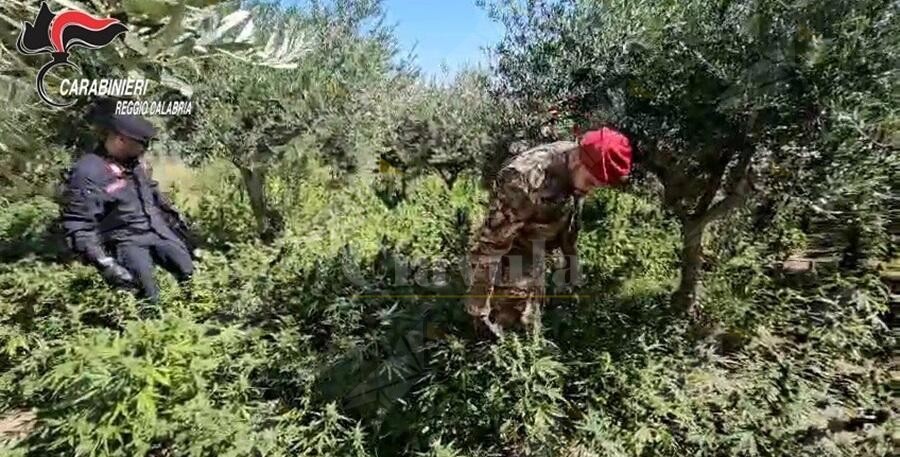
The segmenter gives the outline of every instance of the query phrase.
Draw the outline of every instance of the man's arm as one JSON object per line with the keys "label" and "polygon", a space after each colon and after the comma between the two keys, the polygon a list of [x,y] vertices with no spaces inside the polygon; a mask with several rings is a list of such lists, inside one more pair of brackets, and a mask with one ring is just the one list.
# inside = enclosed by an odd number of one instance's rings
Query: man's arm
{"label": "man's arm", "polygon": [[128,270],[119,264],[104,251],[97,230],[97,225],[103,214],[104,208],[104,191],[90,175],[84,171],[76,169],[68,182],[66,194],[66,203],[62,213],[62,222],[66,235],[67,240],[72,250],[84,257],[87,261],[99,269],[104,279],[111,284],[126,287],[133,284],[134,278]]}
{"label": "man's arm", "polygon": [[568,271],[570,275],[568,278],[564,278],[567,282],[562,289],[571,291],[579,280],[578,276],[577,249],[577,239],[580,232],[583,202],[583,197],[576,197],[575,207],[566,230],[560,235],[559,244],[563,257],[563,272]]}
{"label": "man's arm", "polygon": [[180,218],[180,214],[168,198],[160,191],[158,182],[149,177],[149,185],[152,192],[153,200],[157,207],[169,214]]}
{"label": "man's arm", "polygon": [[157,182],[151,178],[150,181],[154,202],[157,206],[165,215],[169,226],[182,241],[188,249],[193,259],[198,259],[200,254],[197,250],[200,246],[199,242],[193,231],[184,216],[178,211],[167,197],[159,190],[159,186]]}
{"label": "man's arm", "polygon": [[467,301],[467,311],[471,316],[484,318],[490,314],[490,303],[488,298],[492,291],[494,279],[502,256],[509,252],[513,242],[530,215],[532,206],[527,190],[517,180],[501,176],[487,215],[483,224],[469,253],[469,265],[472,272],[472,283],[469,289]]}
{"label": "man's arm", "polygon": [[169,214],[180,218],[180,214],[174,207],[165,195],[163,195],[159,188],[159,184],[153,177],[153,171],[151,166],[146,160],[141,160],[140,165],[144,170],[144,175],[150,187],[154,204],[163,211]]}
{"label": "man's arm", "polygon": [[81,255],[92,264],[99,265],[105,259],[109,258],[102,246],[97,231],[97,224],[103,212],[103,190],[89,174],[79,170],[75,170],[70,177],[66,191],[66,203],[62,213],[62,224],[65,231],[66,238],[72,250]]}
{"label": "man's arm", "polygon": [[140,165],[144,168],[146,180],[149,184],[151,191],[153,202],[164,214],[167,224],[184,243],[190,252],[193,258],[198,258],[199,254],[196,250],[199,246],[197,239],[181,213],[176,209],[174,205],[159,189],[159,183],[152,176],[152,169],[148,162],[142,161]]}
{"label": "man's arm", "polygon": [[571,216],[566,230],[561,234],[560,243],[560,249],[565,256],[573,256],[577,254],[577,250],[576,248],[578,236],[580,232],[583,202],[583,197],[576,197],[574,205],[575,207]]}

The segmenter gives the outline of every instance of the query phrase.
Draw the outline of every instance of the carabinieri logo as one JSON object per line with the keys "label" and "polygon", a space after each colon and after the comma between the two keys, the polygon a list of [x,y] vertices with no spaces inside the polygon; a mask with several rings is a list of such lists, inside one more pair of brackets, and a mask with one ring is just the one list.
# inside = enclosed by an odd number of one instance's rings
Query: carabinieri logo
{"label": "carabinieri logo", "polygon": [[43,80],[51,68],[62,65],[72,67],[79,71],[79,67],[68,61],[70,49],[77,46],[93,49],[98,49],[106,46],[129,29],[116,18],[98,18],[80,11],[69,10],[58,13],[51,12],[46,2],[42,2],[38,15],[33,23],[23,22],[23,29],[16,44],[19,52],[26,55],[50,53],[53,59],[40,68],[36,79],[37,91],[43,101],[55,107],[69,107],[75,102],[59,103],[51,100],[46,91]]}

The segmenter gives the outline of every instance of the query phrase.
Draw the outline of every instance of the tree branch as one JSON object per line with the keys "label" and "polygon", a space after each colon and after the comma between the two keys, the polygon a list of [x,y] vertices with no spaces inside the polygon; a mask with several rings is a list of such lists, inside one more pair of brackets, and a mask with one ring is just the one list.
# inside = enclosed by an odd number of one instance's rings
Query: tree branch
{"label": "tree branch", "polygon": [[747,192],[739,192],[735,193],[731,193],[717,203],[708,211],[704,215],[701,222],[705,225],[722,216],[744,202],[748,194]]}
{"label": "tree branch", "polygon": [[670,152],[658,146],[647,152],[647,158],[644,162],[644,167],[659,178],[665,189],[663,199],[667,206],[682,220],[686,219],[688,215],[683,202],[683,192],[682,188],[683,184],[687,182],[687,178]]}
{"label": "tree branch", "polygon": [[742,151],[738,162],[729,177],[729,183],[726,197],[719,201],[702,216],[702,223],[707,224],[724,215],[744,202],[752,189],[752,181],[750,175],[750,160],[754,151],[752,147],[747,147]]}
{"label": "tree branch", "polygon": [[694,217],[700,217],[706,213],[719,190],[728,165],[733,156],[733,150],[726,150],[719,159],[712,171],[711,179],[709,180],[702,196],[694,210]]}

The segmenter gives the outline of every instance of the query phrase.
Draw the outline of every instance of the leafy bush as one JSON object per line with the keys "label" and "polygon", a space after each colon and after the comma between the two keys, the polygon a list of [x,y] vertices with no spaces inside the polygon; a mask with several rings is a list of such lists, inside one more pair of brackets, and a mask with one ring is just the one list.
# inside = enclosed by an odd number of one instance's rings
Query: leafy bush
{"label": "leafy bush", "polygon": [[616,281],[622,282],[634,277],[639,277],[664,282],[673,279],[673,270],[677,267],[679,239],[677,228],[664,214],[659,204],[654,199],[607,190],[600,190],[585,203],[583,230],[579,237],[579,252],[584,271],[584,282],[594,286],[605,285],[614,286]]}
{"label": "leafy bush", "polygon": [[[38,403],[41,431],[36,437],[31,451],[37,453],[95,455],[142,455],[186,429],[200,427],[200,433],[191,435],[200,443],[190,443],[200,449],[188,455],[202,455],[204,428],[222,433],[220,443],[212,442],[206,452],[222,453],[236,442],[230,436],[242,421],[237,414],[218,411],[207,397],[210,393],[210,374],[229,358],[225,349],[235,334],[228,329],[216,329],[218,335],[208,336],[209,328],[180,319],[128,323],[121,335],[105,329],[91,330],[68,341],[44,356],[46,364],[52,368],[45,375],[26,384],[25,388],[44,400]],[[212,425],[193,420],[193,416],[215,421]]]}
{"label": "leafy bush", "polygon": [[[279,72],[262,70],[241,59],[255,52],[251,45],[220,66],[238,71],[214,81],[195,80],[199,95],[240,81],[198,117],[173,120],[170,152],[198,160],[170,175],[171,195],[208,243],[190,283],[182,286],[160,271],[162,318],[140,319],[135,297],[107,287],[93,268],[61,258],[51,243],[58,206],[51,196],[60,166],[84,133],[77,113],[26,108],[0,120],[0,130],[23,125],[34,133],[0,138],[0,188],[0,411],[35,410],[39,420],[24,440],[0,441],[2,455],[179,456],[703,456],[888,456],[894,451],[898,405],[892,395],[891,293],[872,264],[894,255],[892,192],[896,169],[888,154],[898,126],[890,95],[893,57],[893,5],[867,0],[843,4],[774,2],[499,2],[510,29],[494,80],[469,72],[449,86],[421,85],[404,66],[391,64],[392,36],[378,23],[379,1],[341,0],[284,15],[278,6],[260,6],[278,25],[254,38],[285,42],[287,57],[312,46],[310,59]],[[573,107],[563,107],[564,125],[610,116],[686,154],[672,159],[711,180],[704,190],[684,180],[686,194],[672,196],[672,181],[640,168],[627,190],[600,190],[587,199],[578,243],[585,280],[575,296],[551,297],[537,334],[509,333],[501,342],[476,342],[461,302],[467,287],[459,265],[484,214],[485,182],[515,136],[531,141],[539,135],[514,130],[535,127],[559,94],[582,89]],[[678,286],[684,223],[678,201],[700,189],[707,208],[732,191],[724,149],[699,147],[705,135],[713,142],[747,134],[739,120],[757,108],[773,128],[753,150],[754,163],[736,163],[759,175],[747,206],[709,224],[694,264],[704,275],[697,303],[714,324],[706,334],[694,333],[690,318],[671,305],[670,295]],[[155,69],[193,81],[190,59],[162,60],[172,49],[121,60],[100,52],[90,67]],[[790,87],[761,88],[752,64],[771,48],[797,53],[771,56],[778,71],[790,71]],[[804,250],[835,257],[808,272],[790,273],[780,262]],[[279,227],[260,240],[260,209],[241,167],[257,174],[251,189],[264,197],[266,222]],[[139,21],[153,37],[179,6],[172,4]],[[202,25],[190,20],[186,31],[216,34],[221,14],[192,9],[191,14],[213,14]],[[720,100],[717,67],[746,90]],[[246,31],[248,16],[238,12],[223,37]],[[757,35],[755,55],[728,51]],[[266,99],[270,88],[283,97],[275,107]]]}
{"label": "leafy bush", "polygon": [[479,455],[514,452],[530,455],[542,455],[554,448],[562,437],[561,432],[567,405],[563,390],[566,368],[558,359],[558,354],[549,342],[541,339],[531,340],[513,337],[496,346],[476,347],[456,338],[449,338],[428,349],[429,363],[433,368],[418,384],[409,402],[403,405],[402,419],[393,418],[398,421],[409,421],[411,427],[398,429],[404,434],[394,439],[409,446],[420,446],[423,450],[433,443],[452,443],[455,448],[467,449]]}
{"label": "leafy bush", "polygon": [[[173,182],[165,191],[169,197],[184,214],[202,239],[212,247],[225,248],[230,243],[246,242],[254,239],[254,221],[252,212],[237,170],[227,162],[217,161],[204,168],[188,174],[187,180]],[[167,170],[155,170],[155,176],[160,175]],[[185,174],[179,170],[178,175]],[[160,178],[166,180],[165,175]]]}
{"label": "leafy bush", "polygon": [[38,253],[52,256],[58,253],[63,248],[60,237],[55,235],[57,231],[54,225],[58,222],[59,210],[58,205],[49,198],[38,196],[16,201],[0,203],[0,252],[0,259],[7,260],[14,259],[27,254]]}
{"label": "leafy bush", "polygon": [[[690,341],[685,319],[671,312],[667,297],[672,287],[676,234],[658,206],[644,197],[601,192],[588,202],[581,245],[588,278],[578,303],[557,303],[546,310],[544,337],[526,338],[513,335],[495,346],[468,343],[468,323],[457,300],[434,295],[463,293],[460,278],[439,289],[414,281],[403,285],[381,268],[403,257],[436,260],[465,253],[463,238],[480,221],[482,195],[467,178],[448,189],[437,176],[414,181],[407,200],[392,210],[383,205],[368,185],[331,190],[326,180],[309,179],[296,196],[317,203],[285,210],[289,235],[272,244],[232,243],[228,251],[210,250],[198,265],[192,284],[182,289],[161,274],[166,317],[157,321],[138,321],[134,298],[108,289],[90,267],[23,260],[0,269],[4,357],[0,391],[6,407],[37,407],[42,422],[20,448],[32,454],[74,452],[82,442],[87,455],[133,454],[148,449],[180,455],[289,455],[300,451],[316,455],[384,453],[395,455],[491,455],[514,452],[525,455],[679,455],[686,450],[696,454],[887,455],[889,441],[885,405],[889,405],[885,359],[891,338],[878,324],[885,297],[872,278],[836,274],[798,283],[761,266],[771,245],[746,241],[744,249],[725,249],[705,287],[723,329],[700,343]],[[360,403],[357,392],[373,388],[384,394]],[[426,336],[407,353],[403,341],[414,335]],[[855,425],[868,416],[872,426]]]}

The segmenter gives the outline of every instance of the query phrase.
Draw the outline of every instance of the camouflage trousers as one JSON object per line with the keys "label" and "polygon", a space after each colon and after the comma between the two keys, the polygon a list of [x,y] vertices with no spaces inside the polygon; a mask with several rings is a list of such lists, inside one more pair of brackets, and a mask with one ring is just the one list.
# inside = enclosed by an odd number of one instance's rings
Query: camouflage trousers
{"label": "camouflage trousers", "polygon": [[[532,330],[539,326],[542,307],[546,299],[545,267],[545,253],[542,249],[515,248],[506,255],[501,258],[491,291],[483,306],[490,309],[488,314],[491,321],[505,329],[521,327]],[[486,310],[468,310],[471,315],[483,315]]]}

